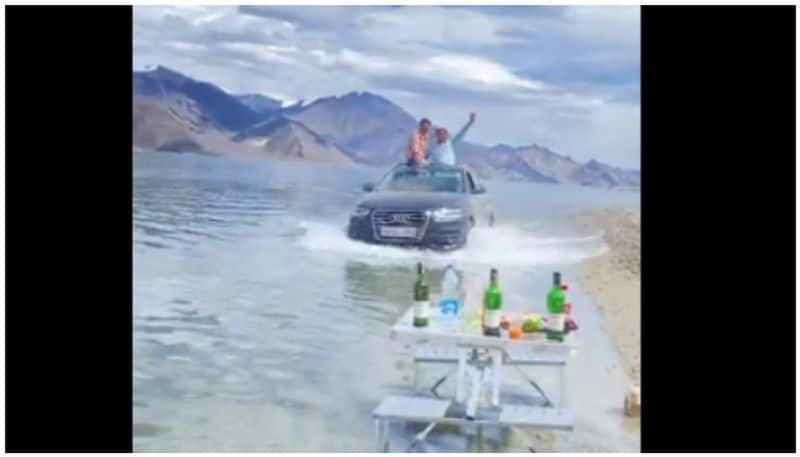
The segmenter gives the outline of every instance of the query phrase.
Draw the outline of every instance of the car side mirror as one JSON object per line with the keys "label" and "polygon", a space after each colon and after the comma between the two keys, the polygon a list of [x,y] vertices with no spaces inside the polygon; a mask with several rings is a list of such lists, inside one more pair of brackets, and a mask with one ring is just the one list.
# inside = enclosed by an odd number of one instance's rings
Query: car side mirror
{"label": "car side mirror", "polygon": [[374,190],[374,185],[371,183],[365,183],[363,186],[363,190],[366,192],[370,192]]}
{"label": "car side mirror", "polygon": [[478,185],[473,191],[473,194],[482,194],[486,193],[486,189],[482,186]]}

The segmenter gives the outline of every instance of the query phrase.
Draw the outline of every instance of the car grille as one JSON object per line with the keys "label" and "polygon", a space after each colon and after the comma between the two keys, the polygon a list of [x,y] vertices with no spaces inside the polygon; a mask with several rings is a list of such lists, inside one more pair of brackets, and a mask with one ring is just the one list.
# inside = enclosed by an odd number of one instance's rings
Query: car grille
{"label": "car grille", "polygon": [[415,238],[418,240],[423,238],[427,229],[428,221],[428,217],[423,211],[379,211],[373,211],[372,220],[375,238],[384,240],[389,239],[403,239],[393,237],[381,236],[381,227],[387,226],[392,227],[412,227],[416,228],[416,234]]}

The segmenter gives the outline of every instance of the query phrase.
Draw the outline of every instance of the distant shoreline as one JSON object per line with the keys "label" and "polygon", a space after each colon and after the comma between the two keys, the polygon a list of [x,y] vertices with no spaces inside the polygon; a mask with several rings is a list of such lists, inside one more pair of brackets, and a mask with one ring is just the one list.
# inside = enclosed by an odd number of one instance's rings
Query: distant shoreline
{"label": "distant shoreline", "polygon": [[[345,167],[385,169],[391,165],[356,163],[358,162],[345,163],[329,162],[290,157],[283,157],[250,153],[227,153],[199,150],[174,150],[133,146],[132,153],[184,155],[194,155],[223,158],[243,158],[294,163],[304,163],[328,165],[338,167]],[[488,177],[479,175],[480,178],[486,181],[498,181],[514,183],[529,183],[558,186],[579,187],[590,189],[607,190],[621,192],[640,192],[640,188],[628,186],[612,186],[608,187],[599,185],[584,185],[568,182],[551,182],[520,179],[514,177],[498,175]],[[464,164],[475,172],[478,172],[468,164]]]}
{"label": "distant shoreline", "polygon": [[641,236],[640,209],[605,209],[583,213],[577,217],[584,225],[604,231],[604,238],[609,247],[609,251],[599,256],[582,261],[578,270],[578,279],[597,307],[605,322],[605,327],[621,357],[626,372],[634,382],[640,382],[641,350],[641,269],[640,240]]}

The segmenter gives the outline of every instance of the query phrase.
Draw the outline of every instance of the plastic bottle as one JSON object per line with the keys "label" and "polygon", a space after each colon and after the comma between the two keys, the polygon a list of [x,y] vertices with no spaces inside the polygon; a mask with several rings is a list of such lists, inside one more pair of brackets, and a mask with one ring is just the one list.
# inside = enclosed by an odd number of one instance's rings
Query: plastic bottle
{"label": "plastic bottle", "polygon": [[460,289],[459,278],[452,264],[448,264],[445,269],[441,285],[441,295],[439,303],[439,310],[442,320],[442,324],[448,328],[455,330],[459,323],[460,303],[459,291]]}

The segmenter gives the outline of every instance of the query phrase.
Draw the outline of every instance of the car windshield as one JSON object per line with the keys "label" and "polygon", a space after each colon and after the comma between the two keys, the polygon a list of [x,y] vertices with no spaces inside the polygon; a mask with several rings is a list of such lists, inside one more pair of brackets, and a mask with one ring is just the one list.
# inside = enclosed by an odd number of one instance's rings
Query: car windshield
{"label": "car windshield", "polygon": [[463,193],[465,188],[463,174],[460,170],[443,170],[417,169],[408,167],[395,170],[387,175],[378,185],[378,190],[403,191],[423,191]]}

